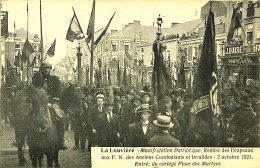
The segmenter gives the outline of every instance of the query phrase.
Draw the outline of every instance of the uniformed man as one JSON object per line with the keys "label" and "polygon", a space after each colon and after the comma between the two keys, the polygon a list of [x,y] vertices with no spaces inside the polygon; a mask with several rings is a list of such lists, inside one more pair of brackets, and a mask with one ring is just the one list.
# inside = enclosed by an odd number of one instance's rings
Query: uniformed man
{"label": "uniformed man", "polygon": [[49,97],[49,98],[51,113],[54,114],[57,121],[58,136],[60,141],[60,149],[64,150],[68,148],[66,141],[65,143],[64,134],[64,120],[65,116],[63,111],[60,108],[61,87],[61,82],[57,76],[52,76],[50,73],[52,68],[51,64],[47,63],[48,62],[43,62],[40,67],[40,72],[35,74],[34,75],[32,79],[32,84],[37,88],[43,88],[47,93]]}

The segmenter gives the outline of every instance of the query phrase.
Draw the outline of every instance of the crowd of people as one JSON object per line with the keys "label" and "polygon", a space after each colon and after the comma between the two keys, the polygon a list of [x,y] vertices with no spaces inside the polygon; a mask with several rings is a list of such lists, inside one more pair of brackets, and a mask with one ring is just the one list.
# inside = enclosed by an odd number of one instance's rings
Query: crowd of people
{"label": "crowd of people", "polygon": [[[47,64],[42,64],[40,76],[34,75],[32,83],[36,88],[44,88],[49,95],[50,103],[59,105],[51,107],[55,109],[59,108],[63,111],[60,122],[61,141],[63,144],[64,129],[63,125],[65,122],[65,129],[73,129],[75,144],[74,149],[80,149],[84,152],[87,138],[88,140],[88,148],[89,152],[93,146],[113,147],[126,146],[134,147],[157,146],[169,147],[192,146],[186,138],[190,136],[188,131],[189,123],[190,111],[192,103],[192,97],[190,89],[173,88],[169,93],[159,100],[154,96],[149,85],[145,85],[141,88],[137,88],[133,86],[103,86],[105,87],[86,86],[80,87],[76,84],[68,83],[61,83],[56,77],[50,78],[43,75],[46,74],[50,76],[48,68],[51,69],[51,66]],[[220,146],[238,146],[259,147],[259,126],[260,98],[258,81],[250,81],[244,85],[237,83],[225,82],[221,90],[222,110],[223,121],[222,126],[223,139]],[[8,115],[12,122],[12,115],[8,105],[12,102],[12,97],[15,97],[17,90],[25,89],[26,85],[22,85],[14,87],[5,85],[6,86],[2,91],[4,98],[3,106],[4,116],[7,122]],[[63,149],[67,148],[65,143]]]}

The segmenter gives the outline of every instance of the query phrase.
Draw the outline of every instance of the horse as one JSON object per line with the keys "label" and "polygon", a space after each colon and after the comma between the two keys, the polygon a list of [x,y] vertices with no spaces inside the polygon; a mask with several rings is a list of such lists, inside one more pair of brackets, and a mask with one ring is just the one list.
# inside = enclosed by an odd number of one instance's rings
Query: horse
{"label": "horse", "polygon": [[36,88],[33,86],[29,86],[26,90],[22,91],[26,101],[28,105],[27,110],[29,109],[28,113],[24,117],[25,128],[27,136],[27,143],[29,147],[29,155],[32,162],[32,167],[37,167],[37,165],[42,168],[42,161],[44,154],[47,156],[47,167],[53,167],[53,163],[55,163],[55,167],[60,167],[58,159],[59,149],[59,141],[57,132],[57,128],[54,115],[51,114],[51,109],[48,104],[49,100],[46,91],[43,89]]}

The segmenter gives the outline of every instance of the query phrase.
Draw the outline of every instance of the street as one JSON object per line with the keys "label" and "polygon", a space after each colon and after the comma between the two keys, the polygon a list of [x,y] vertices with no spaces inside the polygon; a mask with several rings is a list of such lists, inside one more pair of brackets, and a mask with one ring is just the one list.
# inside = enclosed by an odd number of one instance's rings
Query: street
{"label": "street", "polygon": [[[73,134],[73,130],[71,131],[66,131],[65,133],[65,137],[69,142],[69,149],[65,151],[60,151],[59,156],[59,160],[61,167],[66,168],[71,168],[75,167],[82,168],[91,167],[90,158],[90,152],[84,152],[84,153],[79,150],[73,150],[74,142]],[[3,135],[0,139],[0,152],[1,150],[0,159],[0,167],[3,168],[13,168],[18,167],[18,157],[15,151],[17,150],[16,148],[11,145],[11,143],[14,139],[14,129],[10,126],[9,122],[8,124],[4,124],[4,122],[2,119],[3,127]],[[31,167],[31,161],[29,157],[28,148],[27,146],[26,148],[25,157],[26,161],[25,168],[30,167]],[[43,163],[44,167],[46,167],[46,156],[44,156]]]}

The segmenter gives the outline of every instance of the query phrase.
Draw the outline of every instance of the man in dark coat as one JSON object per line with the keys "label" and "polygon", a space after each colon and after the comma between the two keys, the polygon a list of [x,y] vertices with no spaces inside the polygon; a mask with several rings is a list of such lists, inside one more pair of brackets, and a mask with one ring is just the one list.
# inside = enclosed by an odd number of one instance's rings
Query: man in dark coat
{"label": "man in dark coat", "polygon": [[133,108],[130,113],[130,120],[129,124],[132,124],[136,122],[140,121],[140,117],[137,112],[140,107],[142,103],[141,101],[141,97],[139,95],[135,95],[132,101],[133,107]]}
{"label": "man in dark coat", "polygon": [[97,129],[98,141],[98,145],[104,147],[115,147],[122,146],[122,139],[121,132],[120,119],[118,115],[114,114],[113,113],[113,105],[112,101],[108,100],[105,104],[105,112],[104,112],[100,115],[97,118]]}
{"label": "man in dark coat", "polygon": [[154,136],[157,130],[156,126],[155,126],[149,121],[149,117],[150,117],[152,112],[147,104],[144,104],[138,109],[137,114],[140,115],[140,120],[137,122],[129,125],[129,132],[128,139],[128,143],[130,146],[139,147],[147,147],[149,142],[150,138]]}
{"label": "man in dark coat", "polygon": [[87,115],[87,127],[89,128],[90,132],[88,143],[88,150],[91,151],[91,146],[97,144],[97,135],[98,119],[97,121],[99,114],[100,116],[103,112],[104,114],[104,105],[103,107],[105,96],[101,94],[98,94],[96,97],[96,105],[92,106],[89,111]]}
{"label": "man in dark coat", "polygon": [[43,62],[40,67],[40,72],[35,74],[32,79],[32,84],[37,88],[43,88],[47,93],[49,97],[50,107],[50,111],[55,117],[57,121],[57,124],[58,136],[60,140],[61,145],[60,146],[61,149],[67,149],[68,147],[66,142],[65,144],[64,135],[65,128],[64,123],[64,118],[65,116],[63,110],[62,111],[60,107],[61,87],[61,83],[58,77],[50,75],[50,70],[51,72],[52,67],[49,63],[45,62]]}
{"label": "man in dark coat", "polygon": [[153,122],[158,128],[158,133],[151,138],[148,143],[150,145],[148,146],[157,147],[180,147],[181,145],[178,139],[173,138],[169,133],[169,130],[167,130],[171,127],[173,127],[173,123],[171,121],[170,117],[162,115],[158,115],[157,120],[153,120],[155,121]]}
{"label": "man in dark coat", "polygon": [[128,133],[128,128],[130,121],[130,112],[132,108],[131,104],[127,101],[127,95],[125,91],[122,91],[121,94],[120,99],[121,97],[121,107],[119,111],[119,115],[122,128],[122,131],[123,135],[122,135],[124,139],[124,144],[126,141],[126,137]]}

